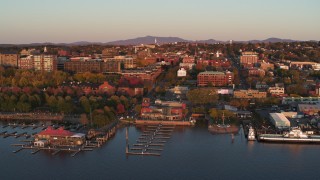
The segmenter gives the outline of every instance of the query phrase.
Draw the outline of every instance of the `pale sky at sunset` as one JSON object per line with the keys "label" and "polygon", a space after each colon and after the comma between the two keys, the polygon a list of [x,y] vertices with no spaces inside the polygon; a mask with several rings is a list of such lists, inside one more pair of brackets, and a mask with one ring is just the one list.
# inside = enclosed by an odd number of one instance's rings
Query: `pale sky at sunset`
{"label": "pale sky at sunset", "polygon": [[107,42],[115,40],[127,39],[149,35],[158,36],[172,36],[192,40],[214,39],[219,40],[242,40],[263,39],[274,37],[301,40],[320,40],[320,0],[315,0],[0,0],[0,43],[7,43],[62,42],[68,43],[78,41]]}

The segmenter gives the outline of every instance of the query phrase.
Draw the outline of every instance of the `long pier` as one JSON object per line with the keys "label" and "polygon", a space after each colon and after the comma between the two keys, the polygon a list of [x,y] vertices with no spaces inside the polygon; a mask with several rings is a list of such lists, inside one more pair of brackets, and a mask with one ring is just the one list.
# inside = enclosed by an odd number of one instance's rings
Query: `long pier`
{"label": "long pier", "polygon": [[31,154],[35,154],[41,151],[45,150],[54,151],[51,153],[53,156],[58,154],[63,151],[66,152],[72,152],[71,157],[73,157],[77,154],[82,151],[90,151],[94,150],[92,148],[88,148],[84,146],[78,147],[66,148],[68,147],[36,147],[29,144],[12,144],[12,146],[20,146],[20,149],[13,151],[13,153],[17,153],[23,150],[28,149],[32,150],[31,153]]}
{"label": "long pier", "polygon": [[146,127],[146,129],[136,141],[138,143],[136,143],[132,145],[134,147],[130,148],[129,146],[128,127],[126,130],[126,155],[134,155],[153,156],[161,156],[160,152],[164,150],[163,149],[158,147],[164,147],[164,143],[166,143],[169,138],[170,138],[171,134],[175,127],[161,124],[157,124],[159,125],[150,125]]}

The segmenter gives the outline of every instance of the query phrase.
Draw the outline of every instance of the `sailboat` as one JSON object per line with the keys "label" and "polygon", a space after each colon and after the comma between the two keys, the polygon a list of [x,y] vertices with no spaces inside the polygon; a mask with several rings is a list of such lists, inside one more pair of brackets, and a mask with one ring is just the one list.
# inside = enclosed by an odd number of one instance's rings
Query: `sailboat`
{"label": "sailboat", "polygon": [[216,134],[229,134],[227,133],[237,134],[239,130],[239,128],[235,125],[225,124],[225,119],[224,112],[221,118],[222,120],[222,124],[213,124],[209,125],[208,129],[211,133]]}

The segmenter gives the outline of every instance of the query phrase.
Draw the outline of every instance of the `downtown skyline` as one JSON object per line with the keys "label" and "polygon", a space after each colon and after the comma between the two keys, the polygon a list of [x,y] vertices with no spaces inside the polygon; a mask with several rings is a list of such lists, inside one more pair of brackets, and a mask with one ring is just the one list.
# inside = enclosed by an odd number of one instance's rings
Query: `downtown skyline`
{"label": "downtown skyline", "polygon": [[178,37],[190,40],[200,40],[213,39],[225,41],[229,40],[244,41],[256,39],[261,40],[272,37],[297,40],[320,40],[320,24],[316,22],[320,17],[318,9],[320,2],[315,0],[301,1],[296,0],[268,1],[259,1],[247,0],[239,2],[234,0],[222,1],[213,0],[187,1],[178,0],[174,1],[165,0],[161,1],[153,1],[139,0],[135,1],[123,0],[114,0],[104,1],[100,0],[86,1],[63,1],[32,0],[28,1],[0,1],[0,21],[2,25],[0,32],[0,44],[35,43],[39,42],[68,43],[80,41],[99,42],[107,42],[151,35],[165,37]]}

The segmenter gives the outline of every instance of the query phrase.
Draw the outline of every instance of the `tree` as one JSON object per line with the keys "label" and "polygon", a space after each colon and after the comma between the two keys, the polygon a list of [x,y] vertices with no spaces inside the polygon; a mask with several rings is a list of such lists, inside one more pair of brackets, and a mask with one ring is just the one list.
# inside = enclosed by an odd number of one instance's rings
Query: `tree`
{"label": "tree", "polygon": [[119,114],[123,114],[125,112],[125,108],[123,104],[119,103],[117,106],[117,113]]}
{"label": "tree", "polygon": [[188,100],[194,104],[213,104],[217,103],[218,99],[219,98],[217,93],[215,89],[211,88],[210,89],[206,88],[198,88],[200,89],[196,89],[190,90],[187,94],[187,96]]}
{"label": "tree", "polygon": [[84,113],[80,115],[80,121],[82,125],[84,125],[88,124],[89,121],[86,114]]}
{"label": "tree", "polygon": [[134,109],[137,114],[140,114],[141,110],[141,108],[142,108],[140,104],[136,104],[138,105],[135,105]]}
{"label": "tree", "polygon": [[86,96],[82,96],[80,99],[80,102],[83,109],[86,113],[90,113],[90,109],[91,109],[89,100],[88,99]]}

